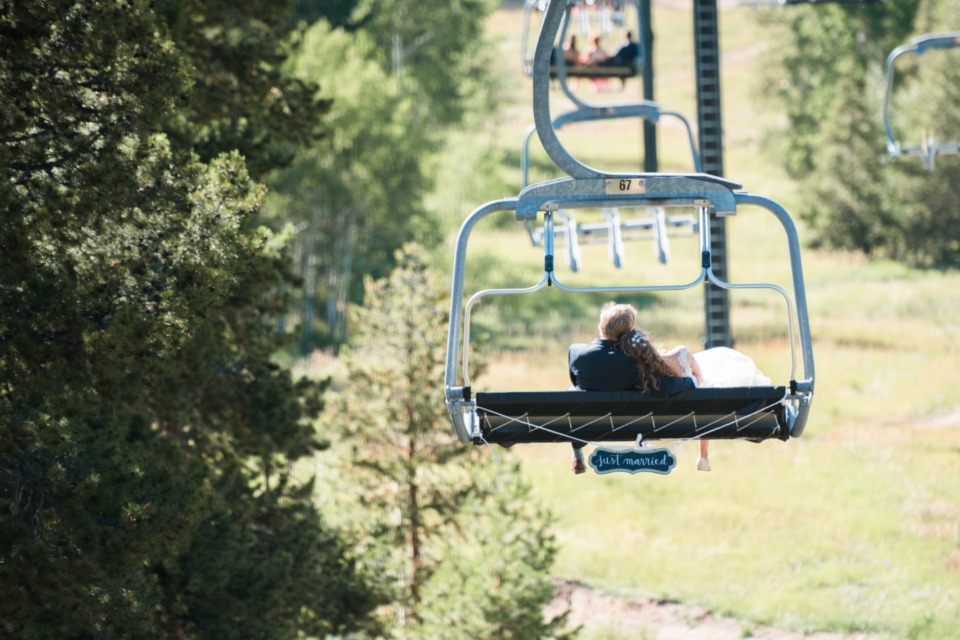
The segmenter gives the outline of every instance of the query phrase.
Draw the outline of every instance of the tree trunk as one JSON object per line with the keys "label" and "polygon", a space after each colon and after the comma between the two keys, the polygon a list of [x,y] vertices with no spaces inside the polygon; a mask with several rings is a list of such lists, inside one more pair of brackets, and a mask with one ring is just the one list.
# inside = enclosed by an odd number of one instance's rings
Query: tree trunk
{"label": "tree trunk", "polygon": [[414,439],[411,438],[408,447],[408,459],[410,463],[411,474],[409,485],[410,533],[411,555],[410,611],[410,620],[415,624],[420,624],[421,620],[419,615],[420,591],[422,577],[421,572],[421,560],[419,530],[420,524],[418,498],[418,488],[415,478],[415,466],[414,461],[416,449]]}

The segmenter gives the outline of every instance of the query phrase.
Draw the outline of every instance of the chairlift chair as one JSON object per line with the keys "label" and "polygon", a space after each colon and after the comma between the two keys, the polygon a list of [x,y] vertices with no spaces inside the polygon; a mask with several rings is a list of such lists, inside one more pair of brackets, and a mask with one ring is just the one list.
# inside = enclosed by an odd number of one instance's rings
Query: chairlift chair
{"label": "chairlift chair", "polygon": [[[462,224],[455,246],[444,384],[445,403],[457,438],[464,443],[497,443],[623,441],[694,438],[763,440],[799,437],[804,431],[814,392],[814,363],[797,231],[788,213],[772,200],[738,191],[740,184],[705,174],[630,174],[605,172],[581,163],[564,149],[553,128],[549,102],[549,54],[564,16],[560,5],[549,5],[545,15],[534,58],[534,122],[546,152],[566,177],[530,185],[516,197],[493,201],[476,209]],[[788,380],[781,386],[689,390],[667,398],[654,398],[635,391],[608,393],[580,391],[473,391],[469,365],[472,311],[475,304],[486,297],[533,294],[548,285],[572,294],[583,292],[629,293],[686,290],[706,282],[725,289],[762,288],[780,293],[785,303],[791,367]],[[586,208],[678,207],[693,207],[697,211],[699,235],[699,271],[690,281],[669,285],[623,285],[599,287],[566,286],[554,272],[555,213]],[[735,215],[741,205],[760,207],[776,217],[785,231],[792,275],[792,295],[773,283],[730,283],[721,280],[711,268],[710,216]],[[524,288],[487,289],[476,292],[464,303],[464,286],[469,239],[474,226],[487,215],[511,210],[519,221],[535,220],[543,214],[543,272],[538,282]],[[797,376],[797,345],[802,359],[802,372]]]}
{"label": "chairlift chair", "polygon": [[[768,199],[740,192],[736,183],[703,174],[616,174],[598,179],[558,179],[528,186],[518,197],[491,202],[474,211],[462,225],[455,249],[445,380],[445,399],[455,433],[463,443],[512,445],[533,442],[597,442],[703,438],[760,441],[773,438],[784,440],[802,435],[811,403],[814,385],[813,359],[797,233],[790,217],[782,207]],[[791,369],[789,379],[779,386],[689,390],[664,399],[633,392],[541,391],[473,391],[470,374],[471,314],[477,302],[488,297],[533,294],[548,285],[572,294],[587,292],[629,293],[685,290],[706,282],[728,289],[770,289],[780,294],[785,302]],[[597,207],[626,208],[647,206],[696,208],[699,219],[699,272],[688,282],[667,285],[567,286],[554,273],[555,211]],[[774,283],[724,283],[711,271],[709,215],[734,215],[743,204],[763,208],[780,220],[787,237],[793,280],[792,295]],[[544,215],[544,268],[539,281],[527,288],[485,289],[472,294],[464,306],[464,282],[469,236],[478,221],[498,211],[512,211],[519,221]],[[803,371],[797,376],[797,347],[799,342]]]}
{"label": "chairlift chair", "polygon": [[930,50],[960,47],[960,31],[944,33],[926,34],[912,39],[906,44],[896,48],[888,55],[885,66],[885,93],[883,109],[884,122],[887,139],[887,150],[890,157],[895,159],[902,155],[920,156],[923,160],[925,168],[929,171],[933,169],[935,156],[960,153],[960,142],[941,142],[931,135],[919,144],[914,146],[903,146],[895,139],[892,128],[890,114],[890,104],[893,92],[894,76],[894,64],[897,58],[907,53],[913,53],[919,56]]}
{"label": "chairlift chair", "polygon": [[[588,0],[581,0],[566,3],[566,22],[572,22],[576,16],[581,36],[586,39],[592,32],[598,32],[605,36],[611,33],[614,25],[624,26],[627,22],[623,5],[628,4],[632,7],[636,22],[633,28],[636,38],[640,37],[641,29],[639,0],[629,0],[619,3],[620,7],[612,8],[605,3]],[[641,74],[644,54],[638,43],[638,54],[631,63],[621,64],[587,65],[567,65],[563,59],[562,48],[566,34],[565,28],[559,43],[556,47],[555,60],[550,66],[550,77],[565,82],[565,78],[619,79],[622,83]],[[524,0],[524,22],[521,45],[522,67],[526,75],[532,75],[533,61],[533,53],[530,47],[530,35],[533,29],[534,15],[545,13],[550,3],[549,0]],[[593,29],[594,21],[598,25]]]}

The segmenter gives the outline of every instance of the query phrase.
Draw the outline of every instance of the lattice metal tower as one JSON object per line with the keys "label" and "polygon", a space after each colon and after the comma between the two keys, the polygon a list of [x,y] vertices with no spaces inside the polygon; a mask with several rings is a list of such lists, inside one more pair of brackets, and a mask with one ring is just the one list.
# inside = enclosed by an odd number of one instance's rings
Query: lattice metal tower
{"label": "lattice metal tower", "polygon": [[[724,176],[721,106],[719,51],[719,32],[717,0],[694,0],[694,28],[699,141],[702,171],[720,177]],[[729,296],[727,290],[708,283],[704,286],[706,318],[704,342],[706,347],[723,346],[732,346],[732,339],[729,314]],[[712,269],[720,280],[728,282],[727,271],[726,230],[725,218],[711,215],[710,222],[711,242],[710,246]]]}

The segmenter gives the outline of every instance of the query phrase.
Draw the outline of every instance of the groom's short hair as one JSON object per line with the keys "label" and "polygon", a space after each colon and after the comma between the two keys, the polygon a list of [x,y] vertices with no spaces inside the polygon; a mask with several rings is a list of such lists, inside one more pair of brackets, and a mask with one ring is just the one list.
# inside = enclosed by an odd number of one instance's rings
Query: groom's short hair
{"label": "groom's short hair", "polygon": [[604,338],[616,341],[624,334],[634,329],[636,321],[636,311],[632,305],[628,304],[620,304],[613,302],[608,302],[603,305],[600,314],[600,321],[598,327],[599,334]]}

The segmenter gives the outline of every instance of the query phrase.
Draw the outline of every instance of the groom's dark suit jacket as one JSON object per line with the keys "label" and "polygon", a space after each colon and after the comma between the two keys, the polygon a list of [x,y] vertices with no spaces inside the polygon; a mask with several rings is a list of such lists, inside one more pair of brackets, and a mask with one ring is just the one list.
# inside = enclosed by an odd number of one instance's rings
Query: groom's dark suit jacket
{"label": "groom's dark suit jacket", "polygon": [[[589,343],[575,343],[570,346],[568,352],[568,364],[570,379],[574,386],[583,391],[617,391],[638,389],[640,381],[636,363],[631,357],[615,349],[614,341],[598,338]],[[678,378],[659,376],[658,380],[660,388],[651,395],[669,396],[695,387],[690,378]]]}

